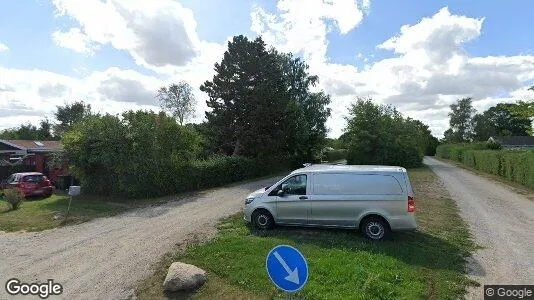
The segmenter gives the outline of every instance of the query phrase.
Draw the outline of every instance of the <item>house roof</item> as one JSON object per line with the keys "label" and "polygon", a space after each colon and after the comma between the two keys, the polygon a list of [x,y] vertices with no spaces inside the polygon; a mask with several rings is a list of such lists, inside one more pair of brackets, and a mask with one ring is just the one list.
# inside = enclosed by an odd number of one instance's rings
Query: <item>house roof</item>
{"label": "house roof", "polygon": [[23,140],[0,140],[0,143],[23,150],[32,151],[56,151],[61,149],[60,141],[45,141]]}
{"label": "house roof", "polygon": [[499,142],[501,145],[506,146],[533,146],[534,148],[534,136],[497,136],[495,137],[490,137],[493,139]]}

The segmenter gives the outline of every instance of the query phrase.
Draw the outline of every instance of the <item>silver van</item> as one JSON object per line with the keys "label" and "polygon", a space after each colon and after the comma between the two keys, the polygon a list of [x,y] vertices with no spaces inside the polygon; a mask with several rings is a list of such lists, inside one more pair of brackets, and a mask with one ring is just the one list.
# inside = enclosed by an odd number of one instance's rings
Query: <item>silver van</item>
{"label": "silver van", "polygon": [[388,237],[392,231],[415,230],[417,227],[414,215],[415,207],[414,193],[405,168],[392,166],[336,165],[327,165],[321,164],[308,166],[294,171],[272,186],[260,189],[250,194],[245,201],[244,212],[244,219],[260,229],[271,229],[275,224],[304,226],[357,228],[367,237],[374,240],[379,240]]}

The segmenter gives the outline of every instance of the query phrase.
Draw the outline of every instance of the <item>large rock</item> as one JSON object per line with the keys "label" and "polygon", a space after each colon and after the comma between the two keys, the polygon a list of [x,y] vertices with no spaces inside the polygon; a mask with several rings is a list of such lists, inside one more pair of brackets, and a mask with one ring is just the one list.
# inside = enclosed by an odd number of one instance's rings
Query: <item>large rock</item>
{"label": "large rock", "polygon": [[179,262],[175,262],[170,265],[168,272],[163,285],[164,285],[165,290],[172,291],[190,290],[198,288],[203,285],[206,280],[206,276],[205,271],[193,265],[183,263]]}

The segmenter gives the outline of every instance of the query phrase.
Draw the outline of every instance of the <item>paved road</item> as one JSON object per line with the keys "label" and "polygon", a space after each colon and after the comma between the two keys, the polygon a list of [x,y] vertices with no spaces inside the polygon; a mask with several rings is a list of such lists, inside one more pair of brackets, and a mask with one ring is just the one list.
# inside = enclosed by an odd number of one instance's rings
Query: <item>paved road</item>
{"label": "paved road", "polygon": [[185,243],[189,240],[214,234],[217,220],[235,213],[241,209],[245,198],[250,192],[266,184],[274,183],[278,178],[273,178],[230,187],[202,192],[189,198],[159,206],[140,209],[113,217],[98,219],[78,225],[60,228],[37,233],[0,233],[0,299],[8,298],[4,285],[9,278],[15,277],[25,282],[45,282],[50,278],[63,285],[65,293],[60,298],[73,299],[123,299],[131,297],[139,280],[152,273],[151,266],[160,260],[161,256],[170,251],[177,245]]}
{"label": "paved road", "polygon": [[[433,158],[425,157],[424,162],[439,176],[451,195],[456,201],[460,209],[462,217],[469,223],[470,230],[476,241],[483,249],[476,251],[472,258],[468,267],[470,275],[482,285],[487,284],[534,284],[534,202],[517,193],[511,188],[499,183],[481,177],[473,173],[439,161]],[[483,299],[482,286],[470,291],[469,297]]]}

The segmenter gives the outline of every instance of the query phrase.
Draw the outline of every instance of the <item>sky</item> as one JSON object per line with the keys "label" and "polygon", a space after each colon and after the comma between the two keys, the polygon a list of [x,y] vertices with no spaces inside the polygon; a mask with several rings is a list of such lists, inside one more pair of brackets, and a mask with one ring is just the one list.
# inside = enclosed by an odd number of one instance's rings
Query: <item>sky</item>
{"label": "sky", "polygon": [[310,72],[319,76],[319,83],[315,88],[331,95],[332,114],[327,123],[330,137],[339,137],[346,125],[349,105],[359,97],[370,98],[377,103],[394,105],[404,115],[423,121],[440,138],[448,127],[449,105],[464,97],[472,97],[474,106],[480,112],[498,103],[533,99],[534,93],[526,89],[534,84],[534,1],[429,0],[281,0],[277,1],[215,0],[206,1],[190,0],[20,0],[2,2],[0,12],[0,129],[15,127],[25,123],[37,124],[44,118],[52,119],[56,106],[83,100],[97,112],[116,114],[126,110],[146,109],[159,110],[154,94],[159,87],[183,80],[192,85],[198,103],[196,115],[191,121],[200,123],[204,118],[207,96],[198,87],[214,76],[213,65],[220,61],[229,41],[233,36],[242,34],[252,38],[261,35],[265,42],[283,52],[291,52],[308,62]]}

